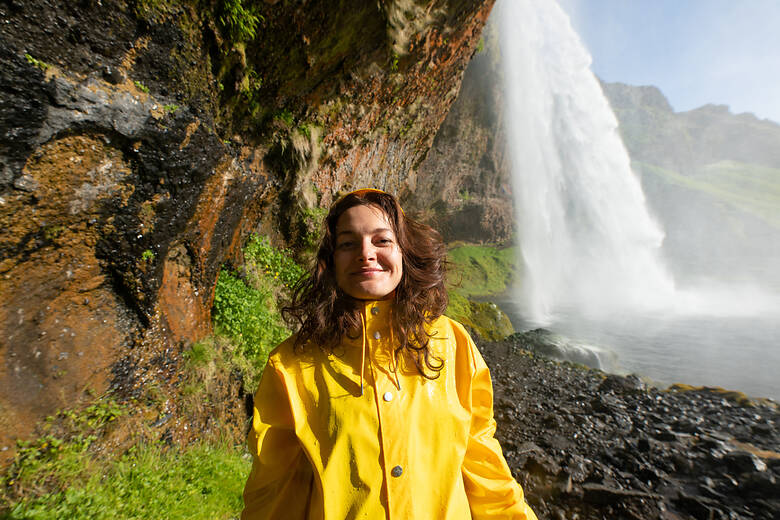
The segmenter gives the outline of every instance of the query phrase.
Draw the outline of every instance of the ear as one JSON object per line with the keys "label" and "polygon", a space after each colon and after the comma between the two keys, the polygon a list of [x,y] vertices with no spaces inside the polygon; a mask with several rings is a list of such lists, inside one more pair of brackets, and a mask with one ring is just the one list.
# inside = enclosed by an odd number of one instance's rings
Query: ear
{"label": "ear", "polygon": [[323,259],[319,259],[317,263],[317,269],[319,273],[323,273],[323,272],[327,271],[327,264],[325,260]]}

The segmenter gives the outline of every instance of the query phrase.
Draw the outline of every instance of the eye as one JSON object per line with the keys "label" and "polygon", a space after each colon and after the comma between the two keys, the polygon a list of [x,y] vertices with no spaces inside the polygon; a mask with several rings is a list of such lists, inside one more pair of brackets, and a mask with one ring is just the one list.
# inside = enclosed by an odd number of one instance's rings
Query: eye
{"label": "eye", "polygon": [[387,237],[380,237],[375,240],[375,242],[379,245],[384,245],[384,246],[393,244],[393,240],[391,238]]}
{"label": "eye", "polygon": [[354,247],[355,243],[356,242],[349,240],[345,240],[347,241],[339,242],[336,247],[341,250],[348,249]]}

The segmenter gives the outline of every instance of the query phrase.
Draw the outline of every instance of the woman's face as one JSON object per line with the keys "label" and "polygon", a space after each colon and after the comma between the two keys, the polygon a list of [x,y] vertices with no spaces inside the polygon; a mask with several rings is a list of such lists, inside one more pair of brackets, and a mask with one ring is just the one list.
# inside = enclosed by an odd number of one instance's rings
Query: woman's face
{"label": "woman's face", "polygon": [[402,254],[395,234],[387,216],[382,210],[375,206],[358,205],[346,210],[339,218],[336,225],[334,260],[334,267],[337,284],[345,293],[357,299],[366,300],[376,300],[389,298],[400,282],[402,274]]}

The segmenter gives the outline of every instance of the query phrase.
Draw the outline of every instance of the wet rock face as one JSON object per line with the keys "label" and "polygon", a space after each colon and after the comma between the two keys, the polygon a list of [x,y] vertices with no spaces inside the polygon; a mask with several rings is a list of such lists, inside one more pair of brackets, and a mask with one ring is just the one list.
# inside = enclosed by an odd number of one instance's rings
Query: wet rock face
{"label": "wet rock face", "polygon": [[437,133],[432,146],[418,169],[416,180],[418,190],[410,194],[403,204],[428,210],[430,217],[448,241],[463,240],[474,242],[501,242],[509,239],[515,227],[512,194],[510,165],[506,151],[500,57],[498,46],[498,27],[494,24],[488,24],[483,32],[480,50],[466,69],[461,90],[449,113]]}
{"label": "wet rock face", "polygon": [[181,350],[210,331],[210,311],[217,272],[225,262],[235,259],[247,234],[259,230],[296,246],[305,209],[328,204],[340,191],[369,184],[401,194],[416,190],[414,172],[457,93],[463,71],[475,48],[493,0],[359,2],[254,2],[260,20],[253,37],[240,34],[224,20],[225,3],[97,1],[67,2],[0,2],[0,294],[0,422],[0,448],[30,434],[36,421],[63,407],[77,406],[81,399],[112,389],[121,396],[136,395],[151,381],[171,394]]}
{"label": "wet rock face", "polygon": [[511,469],[525,491],[528,500],[540,518],[599,519],[603,518],[674,519],[747,518],[775,519],[780,515],[780,412],[772,401],[756,401],[751,407],[740,406],[712,391],[662,391],[645,387],[637,378],[610,375],[536,357],[511,340],[480,345],[493,378],[498,436]]}

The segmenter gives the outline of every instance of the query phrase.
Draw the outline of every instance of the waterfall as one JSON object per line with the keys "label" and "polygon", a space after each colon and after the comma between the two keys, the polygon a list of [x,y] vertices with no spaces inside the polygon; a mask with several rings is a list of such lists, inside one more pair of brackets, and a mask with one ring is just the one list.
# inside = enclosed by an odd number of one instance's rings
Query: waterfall
{"label": "waterfall", "polygon": [[496,6],[500,27],[509,156],[512,164],[513,187],[524,270],[521,303],[525,317],[532,323],[547,324],[561,309],[574,308],[581,312],[610,312],[615,309],[661,307],[674,294],[674,283],[659,259],[664,233],[648,212],[641,186],[617,131],[617,121],[590,67],[591,57],[571,25],[568,17],[554,0],[505,0]]}

